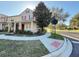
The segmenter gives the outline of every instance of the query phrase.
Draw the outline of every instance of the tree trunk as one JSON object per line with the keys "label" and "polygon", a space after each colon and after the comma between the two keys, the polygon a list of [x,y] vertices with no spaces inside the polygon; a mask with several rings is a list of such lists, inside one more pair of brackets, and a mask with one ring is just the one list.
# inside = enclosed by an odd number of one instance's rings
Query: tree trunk
{"label": "tree trunk", "polygon": [[56,33],[56,25],[53,26],[54,30],[53,28],[54,31],[52,32]]}
{"label": "tree trunk", "polygon": [[41,27],[41,31],[42,33],[44,29],[42,28],[44,27]]}
{"label": "tree trunk", "polygon": [[56,32],[56,24],[55,26],[55,34]]}

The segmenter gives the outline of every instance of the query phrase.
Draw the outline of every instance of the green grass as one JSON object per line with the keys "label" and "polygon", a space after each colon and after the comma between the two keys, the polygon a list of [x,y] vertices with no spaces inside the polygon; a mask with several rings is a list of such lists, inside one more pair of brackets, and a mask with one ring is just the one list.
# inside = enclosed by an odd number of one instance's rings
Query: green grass
{"label": "green grass", "polygon": [[3,57],[38,57],[43,56],[49,53],[47,49],[45,47],[41,42],[42,41],[37,40],[33,40],[23,41],[18,41],[6,40],[2,40],[4,39],[0,40],[0,56]]}
{"label": "green grass", "polygon": [[64,40],[64,37],[56,33],[51,33],[51,37],[50,35],[49,38],[59,39],[60,40]]}

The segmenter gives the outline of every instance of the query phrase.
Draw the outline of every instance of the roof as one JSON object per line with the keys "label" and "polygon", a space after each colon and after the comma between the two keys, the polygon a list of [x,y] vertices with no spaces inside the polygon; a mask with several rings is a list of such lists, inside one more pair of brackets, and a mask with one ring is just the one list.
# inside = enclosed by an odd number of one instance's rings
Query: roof
{"label": "roof", "polygon": [[[25,12],[29,10],[32,11],[31,9],[27,8],[25,10],[18,15],[10,16],[11,17],[15,17],[20,15]],[[9,18],[9,16],[4,14],[0,14],[0,16],[8,16]]]}
{"label": "roof", "polygon": [[0,16],[6,16],[8,15],[0,14]]}

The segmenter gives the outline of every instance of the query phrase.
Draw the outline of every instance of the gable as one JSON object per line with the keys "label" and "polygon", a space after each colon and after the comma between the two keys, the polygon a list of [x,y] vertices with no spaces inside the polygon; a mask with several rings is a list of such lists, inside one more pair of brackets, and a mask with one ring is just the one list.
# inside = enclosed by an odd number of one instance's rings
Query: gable
{"label": "gable", "polygon": [[33,15],[33,11],[27,8],[27,9],[23,11],[20,15],[22,20],[26,20],[27,21],[28,20],[29,21],[34,19]]}

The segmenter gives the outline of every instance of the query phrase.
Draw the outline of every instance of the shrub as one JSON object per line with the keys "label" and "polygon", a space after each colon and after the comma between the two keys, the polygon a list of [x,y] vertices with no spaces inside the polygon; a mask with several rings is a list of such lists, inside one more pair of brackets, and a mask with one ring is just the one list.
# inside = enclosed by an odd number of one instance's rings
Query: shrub
{"label": "shrub", "polygon": [[16,30],[15,34],[21,34],[23,32],[20,30]]}
{"label": "shrub", "polygon": [[24,34],[29,35],[33,35],[33,33],[34,32],[28,31],[19,30],[14,33],[16,34]]}
{"label": "shrub", "polygon": [[73,28],[66,28],[69,30],[73,30]]}
{"label": "shrub", "polygon": [[60,40],[64,40],[63,36],[60,35],[55,33],[51,33],[51,36],[48,38],[60,39]]}
{"label": "shrub", "polygon": [[39,30],[35,33],[33,34],[38,35],[42,35],[46,33],[46,30],[43,31],[43,32]]}
{"label": "shrub", "polygon": [[25,34],[29,35],[33,35],[33,32],[29,31],[25,31]]}
{"label": "shrub", "polygon": [[0,32],[7,32],[4,30],[0,30]]}
{"label": "shrub", "polygon": [[8,31],[8,27],[7,28],[6,26],[5,31]]}
{"label": "shrub", "polygon": [[78,30],[78,28],[74,27],[74,30]]}

